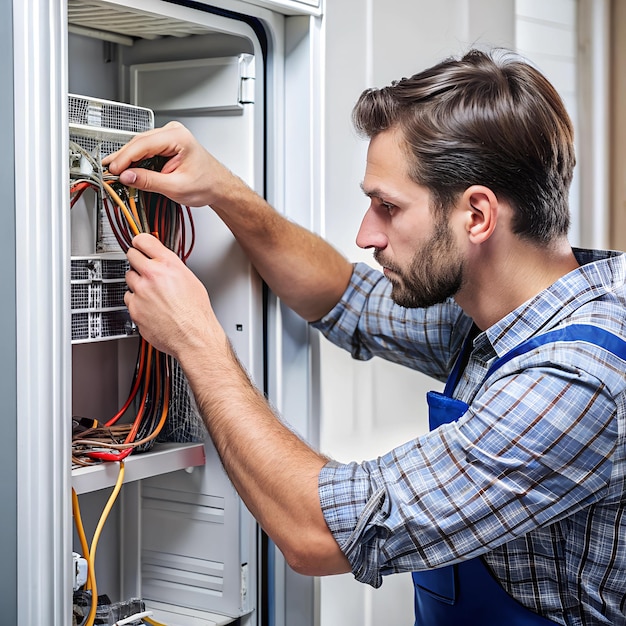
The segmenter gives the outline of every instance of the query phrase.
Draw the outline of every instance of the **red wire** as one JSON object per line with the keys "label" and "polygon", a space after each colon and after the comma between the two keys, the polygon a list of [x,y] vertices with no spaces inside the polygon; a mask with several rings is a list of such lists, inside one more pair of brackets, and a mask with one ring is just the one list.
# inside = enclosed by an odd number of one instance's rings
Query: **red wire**
{"label": "red wire", "polygon": [[128,448],[116,453],[97,451],[91,451],[86,453],[89,457],[95,459],[103,461],[107,461],[116,462],[123,460],[129,456],[134,448]]}
{"label": "red wire", "polygon": [[77,183],[70,187],[70,194],[72,194],[78,191],[83,191],[87,188],[95,186],[93,184],[86,181],[82,181]]}
{"label": "red wire", "polygon": [[70,204],[70,208],[73,208],[77,201],[81,198],[84,191],[89,188],[95,188],[95,185],[88,182],[83,181],[72,186],[70,190],[70,195],[74,195],[72,196]]}
{"label": "red wire", "polygon": [[[130,432],[127,436],[124,443],[130,443],[134,441],[146,406],[146,401],[149,390],[149,386],[151,375],[151,368],[147,366],[144,384],[144,391],[140,402],[140,406]],[[148,348],[146,360],[147,365],[151,365],[153,353],[153,349],[152,345],[148,343]]]}
{"label": "red wire", "polygon": [[185,206],[191,230],[191,242],[188,249],[186,253],[184,253],[182,259],[186,263],[194,247],[195,243],[195,235],[196,237],[195,229],[195,225],[191,211],[190,206]]}
{"label": "red wire", "polygon": [[110,420],[106,422],[105,427],[109,427],[116,423],[119,419],[126,411],[136,396],[139,389],[145,366],[145,355],[147,343],[142,337],[141,339],[140,354],[139,358],[138,369],[133,386],[128,398],[122,408]]}
{"label": "red wire", "polygon": [[[124,442],[126,444],[133,443],[143,416],[146,403],[146,399],[149,388],[150,376],[151,369],[148,367],[145,379],[145,387],[141,403],[132,427]],[[138,384],[142,378],[141,373],[146,369],[144,361],[150,361],[152,354],[152,346],[142,339],[140,366],[135,385],[125,405],[126,409],[130,402],[132,397],[137,394]],[[119,461],[124,459],[130,455],[134,448],[130,447],[119,452],[90,451],[86,453],[90,458],[106,461]],[[125,409],[118,412],[114,419],[118,419]],[[148,356],[144,359],[145,356],[144,343],[147,347]],[[114,420],[110,420],[105,426],[109,426]]]}

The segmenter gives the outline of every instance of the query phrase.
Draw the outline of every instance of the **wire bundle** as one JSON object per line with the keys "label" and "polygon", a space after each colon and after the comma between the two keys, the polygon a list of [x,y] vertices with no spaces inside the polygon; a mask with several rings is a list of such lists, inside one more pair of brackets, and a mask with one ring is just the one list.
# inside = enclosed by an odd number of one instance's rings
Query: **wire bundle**
{"label": "wire bundle", "polygon": [[[95,422],[88,429],[79,429],[73,437],[73,462],[81,466],[94,461],[121,461],[135,449],[143,451],[149,449],[165,424],[172,395],[172,372],[175,365],[172,358],[156,350],[141,337],[134,377],[128,398],[120,410],[103,425]],[[70,170],[70,204],[72,208],[87,189],[95,190],[97,204],[103,207],[114,235],[122,251],[126,252],[131,245],[133,236],[143,232],[152,233],[186,262],[194,246],[195,230],[190,209],[172,201],[164,196],[127,187],[120,183],[117,177],[103,171],[97,160],[77,143],[70,142],[71,152],[81,158]],[[120,437],[120,430],[111,428],[136,405],[136,411],[131,428]],[[135,165],[148,169],[160,170],[163,162],[156,157]]]}
{"label": "wire bundle", "polygon": [[[83,626],[92,626],[95,619],[98,599],[95,575],[95,553],[101,531],[120,490],[124,479],[124,460],[135,450],[142,451],[150,448],[163,428],[169,412],[172,396],[172,373],[177,365],[171,357],[155,349],[141,337],[129,396],[118,412],[103,424],[88,418],[75,418],[72,441],[72,465],[88,465],[100,462],[119,462],[119,476],[93,535],[92,544],[88,546],[81,520],[78,498],[73,490],[73,513],[83,552],[88,558],[88,576],[85,588],[91,592],[91,607]],[[123,186],[116,177],[103,170],[96,158],[78,144],[70,142],[70,205],[72,209],[86,190],[91,189],[96,193],[96,206],[104,209],[113,233],[122,251],[126,252],[131,245],[133,236],[143,232],[152,233],[186,262],[194,245],[195,231],[190,210],[159,194],[144,192]],[[161,170],[162,162],[155,158],[137,164],[138,167]],[[134,410],[134,418],[122,420]],[[145,622],[157,624],[146,617]]]}
{"label": "wire bundle", "polygon": [[[134,450],[144,451],[150,448],[161,431],[168,416],[171,393],[171,378],[172,358],[156,350],[141,337],[133,382],[128,398],[119,411],[103,425],[94,420],[75,420],[74,433],[72,443],[72,460],[75,465],[84,465],[99,461],[122,461]],[[138,406],[132,424],[118,424],[118,422],[133,406]],[[85,429],[85,421],[88,425]]]}

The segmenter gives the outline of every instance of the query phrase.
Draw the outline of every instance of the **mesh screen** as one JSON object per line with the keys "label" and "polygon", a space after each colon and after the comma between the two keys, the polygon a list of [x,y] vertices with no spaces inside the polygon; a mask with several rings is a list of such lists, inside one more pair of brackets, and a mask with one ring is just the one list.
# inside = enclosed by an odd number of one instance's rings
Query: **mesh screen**
{"label": "mesh screen", "polygon": [[70,124],[77,124],[92,127],[137,133],[154,128],[154,115],[150,109],[114,102],[80,96],[68,95],[68,114]]}
{"label": "mesh screen", "polygon": [[159,441],[184,442],[200,442],[205,440],[208,434],[187,380],[178,362],[174,361],[172,376],[172,395],[170,403],[170,409],[166,423],[159,437]]}

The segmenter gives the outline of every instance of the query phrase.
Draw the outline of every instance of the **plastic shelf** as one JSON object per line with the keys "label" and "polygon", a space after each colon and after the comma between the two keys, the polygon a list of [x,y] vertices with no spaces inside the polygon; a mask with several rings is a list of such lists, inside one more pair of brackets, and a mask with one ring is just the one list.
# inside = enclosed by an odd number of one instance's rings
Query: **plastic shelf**
{"label": "plastic shelf", "polygon": [[165,603],[148,600],[146,602],[146,609],[153,611],[156,620],[168,624],[175,624],[178,626],[224,626],[237,622],[236,618],[203,611],[180,607],[175,606]]}
{"label": "plastic shelf", "polygon": [[[203,443],[184,444],[172,443],[162,443],[154,446],[153,450],[144,453],[132,454],[125,460],[125,471],[124,484],[152,476],[163,474],[182,469],[197,467],[205,464],[205,449]],[[77,494],[87,493],[114,486],[118,476],[118,463],[102,463],[93,466],[81,467],[72,470],[72,485]]]}

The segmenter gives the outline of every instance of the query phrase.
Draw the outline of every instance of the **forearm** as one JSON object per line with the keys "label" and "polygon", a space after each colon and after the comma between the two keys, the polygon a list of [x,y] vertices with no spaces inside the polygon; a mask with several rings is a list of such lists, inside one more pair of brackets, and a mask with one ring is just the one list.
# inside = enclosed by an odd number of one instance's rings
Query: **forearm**
{"label": "forearm", "polygon": [[248,508],[283,553],[291,566],[301,573],[311,575],[331,574],[349,571],[349,565],[327,527],[320,506],[318,492],[318,473],[328,460],[306,445],[277,419],[260,393],[254,388],[224,338],[219,348],[206,345],[185,351],[181,361],[211,436],[227,473]]}
{"label": "forearm", "polygon": [[218,322],[204,286],[178,256],[149,234],[137,235],[127,253],[131,268],[125,277],[129,288],[125,295],[125,303],[142,336],[158,350],[170,354],[178,360],[185,373],[227,473],[248,507],[296,570],[308,574],[326,574],[349,571],[349,567],[323,517],[318,494],[318,475],[327,460],[307,446],[277,419],[260,393],[255,389],[233,352],[224,331]]}
{"label": "forearm", "polygon": [[352,273],[352,264],[328,243],[316,235],[282,216],[265,201],[238,179],[233,178],[229,186],[211,206],[231,230],[259,273],[275,294],[307,321],[316,321],[330,311],[340,299],[348,284]]}

